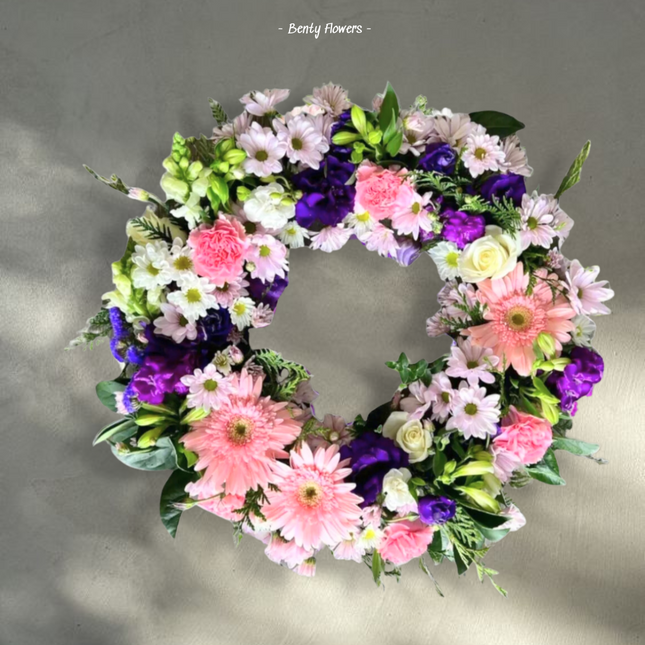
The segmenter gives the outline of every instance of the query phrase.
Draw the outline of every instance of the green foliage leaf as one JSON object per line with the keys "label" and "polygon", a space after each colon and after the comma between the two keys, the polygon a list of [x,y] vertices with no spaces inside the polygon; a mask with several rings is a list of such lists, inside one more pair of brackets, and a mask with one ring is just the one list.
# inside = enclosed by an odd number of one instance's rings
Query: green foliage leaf
{"label": "green foliage leaf", "polygon": [[160,501],[160,514],[162,522],[169,533],[174,538],[176,535],[179,521],[183,511],[175,507],[174,504],[181,502],[188,496],[185,490],[187,484],[197,480],[198,476],[195,472],[189,473],[180,470],[174,470],[162,489]]}
{"label": "green foliage leaf", "polygon": [[423,359],[411,365],[405,353],[401,353],[397,361],[390,361],[386,362],[386,366],[397,371],[401,378],[402,384],[407,385],[419,380],[429,383],[430,378],[428,373],[429,369],[428,363]]}
{"label": "green foliage leaf", "polygon": [[596,444],[589,443],[579,440],[562,437],[555,437],[551,446],[551,450],[563,450],[575,455],[584,456],[589,456],[595,453],[599,450],[600,446]]}
{"label": "green foliage leaf", "polygon": [[458,575],[462,575],[466,573],[468,569],[468,564],[464,560],[460,553],[458,548],[454,548],[454,552],[453,552],[455,564],[457,568]]}
{"label": "green foliage leaf", "polygon": [[130,438],[136,434],[138,427],[131,418],[121,418],[105,427],[98,433],[93,441],[93,445],[96,445],[110,439],[111,443],[121,442]]}
{"label": "green foliage leaf", "polygon": [[483,536],[490,542],[496,542],[500,540],[507,535],[510,529],[492,529],[482,526],[478,524],[478,528]]}
{"label": "green foliage leaf", "polygon": [[565,480],[560,477],[559,469],[555,455],[553,451],[549,449],[542,460],[536,464],[525,468],[526,472],[534,479],[552,485],[566,485]]}
{"label": "green foliage leaf", "polygon": [[173,469],[177,468],[177,456],[175,448],[170,438],[165,436],[158,439],[155,446],[144,450],[140,450],[134,449],[127,452],[118,450],[115,446],[112,446],[112,452],[121,462],[130,467],[135,469],[152,471]]}
{"label": "green foliage leaf", "polygon": [[393,118],[395,121],[399,113],[399,105],[397,96],[389,81],[386,86],[385,92],[379,115],[379,127],[384,133],[388,128]]}
{"label": "green foliage leaf", "polygon": [[102,381],[96,385],[96,392],[101,403],[114,412],[117,412],[115,394],[117,392],[121,392],[125,390],[125,385],[116,381]]}
{"label": "green foliage leaf", "polygon": [[392,409],[391,401],[388,401],[370,412],[365,422],[364,430],[374,430],[383,425],[391,413]]}
{"label": "green foliage leaf", "polygon": [[351,116],[352,124],[360,134],[364,137],[367,135],[367,122],[365,112],[357,105],[353,105],[351,109]]}
{"label": "green foliage leaf", "polygon": [[124,183],[118,176],[114,174],[109,178],[102,176],[97,173],[92,169],[84,164],[83,167],[96,179],[108,186],[114,189],[127,195],[129,192],[129,188]]}
{"label": "green foliage leaf", "polygon": [[565,191],[571,188],[580,181],[582,167],[589,155],[591,142],[587,141],[579,154],[574,161],[561,183],[555,195],[556,199],[560,197]]}
{"label": "green foliage leaf", "polygon": [[513,117],[501,112],[488,110],[490,111],[481,111],[470,113],[470,117],[472,121],[486,127],[487,133],[492,136],[496,135],[503,138],[511,135],[524,128],[524,124]]}
{"label": "green foliage leaf", "polygon": [[267,375],[264,384],[263,392],[277,401],[285,401],[290,400],[296,390],[299,383],[310,379],[310,375],[304,366],[294,362],[285,360],[280,354],[268,349],[255,350],[254,359],[262,368]]}
{"label": "green foliage leaf", "polygon": [[475,521],[479,528],[483,527],[492,529],[497,527],[508,521],[508,518],[501,515],[491,513],[462,504],[459,504],[471,518]]}
{"label": "green foliage leaf", "polygon": [[386,146],[386,149],[389,155],[392,157],[396,156],[400,149],[403,141],[403,133],[400,131],[398,131]]}
{"label": "green foliage leaf", "polygon": [[385,568],[385,564],[379,552],[374,549],[371,566],[372,570],[373,578],[378,587],[381,583],[381,577],[383,573]]}
{"label": "green foliage leaf", "polygon": [[213,117],[216,121],[218,126],[220,126],[228,121],[228,116],[219,102],[211,98],[208,99],[212,114]]}

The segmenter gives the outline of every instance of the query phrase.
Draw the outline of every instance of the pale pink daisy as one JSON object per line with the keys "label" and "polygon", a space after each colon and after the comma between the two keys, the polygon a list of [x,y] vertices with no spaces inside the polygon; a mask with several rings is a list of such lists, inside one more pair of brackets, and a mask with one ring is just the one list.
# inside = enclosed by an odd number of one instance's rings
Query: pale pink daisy
{"label": "pale pink daisy", "polygon": [[473,346],[470,339],[457,339],[456,343],[451,348],[451,354],[448,359],[446,373],[450,377],[466,379],[470,386],[475,386],[480,382],[491,384],[495,382],[495,377],[491,370],[499,364],[499,358],[493,354],[492,349]]}
{"label": "pale pink daisy", "polygon": [[520,145],[520,141],[518,136],[514,134],[505,138],[502,143],[502,150],[504,151],[505,159],[503,166],[503,171],[528,177],[532,175],[533,169],[528,165],[526,152],[524,148]]}
{"label": "pale pink daisy", "polygon": [[413,111],[401,111],[401,116],[403,132],[403,141],[398,154],[404,154],[411,153],[415,156],[419,156],[427,144],[433,139],[438,139],[435,127],[435,121],[433,117],[425,114],[418,110]]}
{"label": "pale pink daisy", "polygon": [[315,557],[310,557],[312,558],[308,558],[299,565],[293,569],[295,573],[304,577],[314,577],[316,568],[316,561]]}
{"label": "pale pink daisy", "polygon": [[179,343],[186,339],[193,340],[197,337],[197,329],[195,324],[190,322],[182,313],[180,309],[168,303],[162,303],[160,306],[162,317],[156,318],[153,322],[155,329],[155,333],[171,337],[174,342]]}
{"label": "pale pink daisy", "polygon": [[444,307],[447,315],[451,318],[455,318],[461,320],[468,318],[468,313],[464,311],[464,307],[469,310],[473,309],[477,303],[477,291],[473,284],[467,283],[456,284],[455,282],[448,282],[440,291],[437,298],[439,303]]}
{"label": "pale pink daisy", "polygon": [[248,131],[253,121],[253,115],[252,115],[246,111],[244,111],[231,122],[226,123],[221,126],[213,128],[212,140],[216,143],[218,143],[224,139],[235,138],[238,142],[241,135]]}
{"label": "pale pink daisy", "polygon": [[551,195],[538,195],[536,191],[531,196],[527,193],[523,195],[521,208],[519,209],[521,220],[521,227],[520,234],[523,251],[531,245],[540,246],[549,249],[556,234],[554,227],[554,214],[558,206],[557,200]]}
{"label": "pale pink daisy", "polygon": [[256,306],[252,314],[251,324],[255,328],[262,328],[270,325],[274,316],[274,312],[269,305],[262,303]]}
{"label": "pale pink daisy", "polygon": [[352,435],[348,426],[343,417],[330,414],[326,414],[315,432],[307,436],[307,443],[313,452],[320,447],[326,448],[333,444],[341,446],[348,445],[352,439]]}
{"label": "pale pink daisy", "polygon": [[451,413],[453,409],[453,405],[456,392],[454,389],[450,380],[444,372],[440,372],[433,375],[429,390],[428,396],[433,396],[432,409],[432,420],[445,421]]}
{"label": "pale pink daisy", "polygon": [[320,250],[329,253],[340,249],[345,245],[352,235],[352,229],[345,228],[343,224],[335,226],[329,226],[325,227],[318,232],[312,234],[311,238],[312,242],[310,248],[314,250]]}
{"label": "pale pink daisy", "polygon": [[431,386],[427,386],[421,381],[416,381],[409,385],[409,390],[410,396],[401,399],[400,404],[401,409],[410,414],[410,419],[421,419],[436,399],[437,393],[436,388],[432,390]]}
{"label": "pale pink daisy", "polygon": [[238,522],[243,519],[243,515],[238,512],[244,506],[245,500],[244,496],[240,495],[227,495],[219,496],[219,495],[197,503],[199,507],[225,520],[233,522]]}
{"label": "pale pink daisy", "polygon": [[254,378],[244,369],[238,374],[231,375],[231,393],[217,411],[192,425],[192,429],[181,440],[187,448],[198,455],[195,471],[204,470],[203,478],[215,495],[225,489],[228,494],[245,495],[248,490],[267,486],[276,479],[271,466],[279,459],[289,456],[283,449],[295,441],[300,432],[301,424],[292,418],[286,408],[287,402],[274,402],[268,397],[261,397],[263,377]]}
{"label": "pale pink daisy", "polygon": [[518,456],[502,447],[495,444],[493,444],[488,448],[493,457],[493,462],[494,474],[500,481],[503,484],[507,483],[510,479],[514,471],[522,468],[522,461]]}
{"label": "pale pink daisy", "polygon": [[449,328],[443,320],[443,312],[439,311],[430,317],[426,321],[426,332],[428,336],[433,337],[438,337],[449,332]]}
{"label": "pale pink daisy", "polygon": [[438,139],[447,143],[454,147],[461,147],[475,126],[468,114],[454,113],[446,107],[443,110],[434,112],[432,115],[434,119],[434,127],[436,131]]}
{"label": "pale pink daisy", "polygon": [[362,513],[361,522],[363,527],[376,529],[380,529],[382,518],[382,510],[381,506],[377,504],[372,504],[374,505],[367,506],[362,509]]}
{"label": "pale pink daisy", "polygon": [[404,188],[400,191],[394,204],[391,217],[392,226],[399,235],[411,235],[417,241],[421,231],[432,232],[436,225],[437,217],[434,211],[435,207],[431,201],[432,193],[430,192],[421,195],[405,183]]}
{"label": "pale pink daisy", "polygon": [[274,237],[270,235],[253,235],[248,238],[249,244],[245,258],[253,266],[250,271],[251,278],[258,278],[264,282],[272,282],[276,276],[284,278],[288,269],[288,262],[287,257],[288,251],[287,247]]}
{"label": "pale pink daisy", "polygon": [[286,155],[291,163],[301,163],[314,169],[318,169],[323,158],[323,153],[330,149],[326,139],[314,126],[313,120],[307,116],[302,115],[287,120],[283,123],[278,119],[274,119],[273,125],[276,132],[278,140],[286,145]]}
{"label": "pale pink daisy", "polygon": [[314,127],[325,139],[329,144],[331,141],[331,136],[332,128],[335,122],[333,117],[328,114],[318,114],[312,116],[313,123]]}
{"label": "pale pink daisy", "polygon": [[360,519],[362,498],[351,492],[356,486],[343,480],[352,472],[347,466],[348,460],[340,462],[339,446],[333,445],[326,449],[319,448],[314,455],[306,443],[290,453],[290,466],[278,461],[273,463],[274,481],[279,490],[266,490],[268,502],[263,508],[263,514],[275,529],[279,529],[285,539],[293,539],[297,545],[306,549],[319,548],[323,545],[333,546],[342,540],[348,539],[357,528]]}
{"label": "pale pink daisy", "polygon": [[364,242],[367,249],[371,251],[377,251],[379,255],[384,257],[393,256],[399,247],[399,245],[392,230],[379,222],[378,222],[368,236],[366,237]]}
{"label": "pale pink daisy", "polygon": [[190,389],[187,398],[187,406],[190,408],[202,408],[208,412],[212,410],[217,410],[227,401],[229,396],[233,391],[233,386],[230,377],[225,376],[217,370],[214,364],[210,363],[202,370],[198,368],[192,374],[181,377],[182,384]]}
{"label": "pale pink daisy", "polygon": [[314,550],[310,548],[304,548],[292,540],[286,540],[277,533],[273,533],[265,551],[266,556],[273,562],[277,564],[281,564],[291,569],[301,564],[307,559],[314,556]]}
{"label": "pale pink daisy", "polygon": [[578,260],[572,260],[567,272],[567,284],[570,302],[577,314],[592,315],[611,314],[610,309],[602,303],[614,297],[614,292],[606,280],[595,282],[600,270],[598,266],[584,268]]}
{"label": "pale pink daisy", "polygon": [[574,224],[573,220],[566,212],[562,210],[558,203],[558,206],[554,213],[554,221],[553,226],[557,236],[560,240],[560,245],[567,238]]}
{"label": "pale pink daisy", "polygon": [[338,543],[333,549],[333,557],[339,560],[349,560],[361,563],[366,551],[365,547],[360,542],[356,536],[353,533],[351,537]]}
{"label": "pale pink daisy", "polygon": [[239,143],[248,155],[243,164],[244,170],[250,174],[254,174],[260,177],[265,177],[282,171],[282,166],[280,159],[284,156],[286,149],[286,144],[278,140],[270,128],[264,128],[255,121],[246,133],[241,134]]}
{"label": "pale pink daisy", "polygon": [[500,508],[499,515],[509,518],[508,521],[495,528],[499,529],[507,529],[511,532],[517,531],[526,525],[526,519],[522,512],[513,504],[508,505],[510,506]]}
{"label": "pale pink daisy", "polygon": [[212,294],[220,307],[230,308],[237,299],[243,296],[247,296],[249,291],[245,288],[249,286],[249,282],[243,278],[239,277],[223,284],[223,285],[216,287]]}
{"label": "pale pink daisy", "polygon": [[287,89],[266,89],[262,92],[256,91],[245,94],[239,101],[245,105],[246,111],[255,116],[261,117],[267,114],[271,114],[276,112],[275,106],[288,98],[290,91]]}
{"label": "pale pink daisy", "polygon": [[475,438],[484,439],[490,435],[494,435],[498,430],[497,425],[500,418],[500,412],[499,405],[500,395],[496,394],[487,395],[486,387],[469,387],[463,380],[455,394],[452,409],[452,415],[446,425],[447,429],[457,429],[465,439]]}
{"label": "pale pink daisy", "polygon": [[554,296],[549,285],[560,284],[556,275],[541,269],[536,272],[537,281],[531,293],[527,294],[530,276],[524,273],[523,263],[518,262],[515,268],[503,278],[485,280],[479,283],[477,294],[479,301],[486,306],[484,317],[488,322],[464,330],[462,334],[471,337],[475,346],[492,348],[495,355],[501,359],[501,365],[512,366],[522,377],[530,374],[535,358],[533,344],[540,332],[546,332],[553,337],[558,356],[563,344],[570,341],[574,325],[571,320],[576,313],[566,298],[559,293]]}
{"label": "pale pink daisy", "polygon": [[307,96],[303,99],[309,103],[322,107],[328,113],[337,118],[341,113],[351,107],[351,103],[348,99],[348,93],[340,86],[329,83],[318,88],[314,88],[312,95]]}
{"label": "pale pink daisy", "polygon": [[505,159],[504,153],[499,143],[499,138],[496,134],[492,136],[488,134],[483,126],[477,125],[470,133],[467,138],[465,148],[462,157],[463,164],[469,171],[471,176],[475,178],[487,171],[497,171],[501,169]]}

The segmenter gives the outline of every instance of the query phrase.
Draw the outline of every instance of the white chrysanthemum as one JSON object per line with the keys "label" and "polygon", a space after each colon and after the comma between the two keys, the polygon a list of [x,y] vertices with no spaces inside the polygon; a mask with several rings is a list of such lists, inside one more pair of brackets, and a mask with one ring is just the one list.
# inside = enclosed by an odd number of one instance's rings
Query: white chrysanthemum
{"label": "white chrysanthemum", "polygon": [[468,114],[453,113],[447,107],[440,111],[435,111],[431,114],[434,118],[434,126],[438,139],[450,144],[453,147],[461,148],[475,125],[471,120]]}
{"label": "white chrysanthemum", "polygon": [[255,121],[246,133],[241,134],[239,143],[248,155],[243,164],[244,170],[248,173],[261,177],[265,177],[282,171],[282,166],[280,159],[284,156],[286,149],[286,144],[279,141],[270,128],[264,128]]}
{"label": "white chrysanthemum", "polygon": [[395,512],[400,508],[408,506],[416,506],[416,502],[409,489],[408,482],[412,476],[410,470],[405,467],[400,469],[392,469],[384,476],[383,481],[382,492],[385,496],[385,500],[383,504],[388,510]]}
{"label": "white chrysanthemum", "polygon": [[353,232],[359,240],[364,242],[369,236],[377,222],[377,220],[371,216],[368,211],[359,211],[348,214],[343,221],[345,225],[352,229]]}
{"label": "white chrysanthemum", "polygon": [[460,255],[460,251],[454,243],[446,241],[441,241],[427,252],[436,264],[439,275],[442,280],[448,280],[456,278],[459,274],[458,264]]}
{"label": "white chrysanthemum", "polygon": [[502,167],[504,171],[528,177],[532,175],[533,169],[528,165],[526,152],[524,148],[520,145],[520,141],[518,136],[514,134],[505,138],[502,143],[502,148],[505,155],[505,160]]}
{"label": "white chrysanthemum", "polygon": [[314,120],[304,114],[287,120],[285,124],[278,119],[274,119],[273,124],[276,131],[278,140],[286,145],[286,155],[290,162],[303,164],[314,169],[318,169],[323,158],[323,154],[329,150],[329,144],[321,132],[315,128]]}
{"label": "white chrysanthemum", "polygon": [[267,229],[282,229],[295,215],[295,204],[289,201],[284,201],[285,194],[284,187],[275,181],[269,184],[261,186],[252,191],[250,195],[243,205],[243,209],[248,221],[260,224]]}
{"label": "white chrysanthemum", "polygon": [[521,224],[520,236],[522,245],[522,250],[526,250],[531,245],[539,246],[549,249],[556,234],[554,227],[554,214],[559,208],[557,200],[551,195],[538,195],[536,191],[531,194],[523,194],[522,203],[520,210]]}
{"label": "white chrysanthemum", "polygon": [[145,246],[139,245],[135,245],[135,250],[131,257],[134,265],[131,276],[133,283],[136,288],[141,288],[151,291],[158,290],[172,281],[172,275],[170,269],[168,248],[166,243],[160,239],[156,241],[147,243]]}
{"label": "white chrysanthemum", "polygon": [[366,551],[374,549],[378,549],[383,535],[383,531],[373,525],[368,525],[363,530],[358,537],[358,545]]}
{"label": "white chrysanthemum", "polygon": [[478,125],[472,129],[466,140],[466,144],[462,158],[464,165],[469,171],[472,177],[475,178],[487,171],[498,171],[503,165],[505,159],[504,152],[499,143],[499,137],[496,135],[492,136],[488,134],[483,126]]}
{"label": "white chrysanthemum", "polygon": [[233,389],[231,378],[225,376],[219,372],[214,364],[210,363],[202,370],[197,368],[193,374],[181,377],[181,383],[189,388],[189,392],[187,396],[187,407],[192,408],[202,408],[208,412],[212,410],[218,410],[222,404],[226,402]]}
{"label": "white chrysanthemum", "polygon": [[192,230],[201,224],[205,213],[201,206],[199,194],[193,191],[185,204],[178,208],[170,210],[170,213],[175,217],[185,219],[188,225],[189,230]]}
{"label": "white chrysanthemum", "polygon": [[310,236],[308,231],[302,227],[295,221],[290,221],[280,232],[278,236],[283,243],[292,249],[300,248],[305,246],[305,239],[309,239]]}
{"label": "white chrysanthemum", "polygon": [[261,117],[267,114],[271,114],[275,112],[275,106],[288,98],[290,91],[287,89],[266,89],[262,92],[256,91],[244,95],[239,101],[245,105],[246,111],[255,116]]}
{"label": "white chrysanthemum", "polygon": [[194,340],[197,336],[197,329],[194,323],[190,322],[177,307],[168,303],[161,303],[160,308],[163,315],[153,321],[155,328],[155,333],[164,335],[172,338],[176,343],[180,343],[185,339]]}
{"label": "white chrysanthemum", "polygon": [[343,224],[325,227],[320,231],[311,235],[312,243],[310,248],[314,250],[320,250],[329,253],[338,250],[344,246],[352,235],[352,230],[345,228]]}
{"label": "white chrysanthemum", "polygon": [[218,305],[213,293],[215,286],[209,282],[207,278],[200,277],[193,273],[188,273],[181,276],[178,282],[180,290],[169,293],[167,297],[168,301],[181,309],[184,315],[190,322],[194,323],[196,319],[200,318],[206,315],[208,309],[217,309]]}
{"label": "white chrysanthemum", "polygon": [[321,107],[328,113],[336,117],[351,107],[351,103],[348,99],[348,93],[341,86],[330,83],[318,88],[314,88],[312,94],[303,99],[307,102]]}
{"label": "white chrysanthemum", "polygon": [[252,299],[248,297],[237,298],[229,310],[232,323],[235,324],[240,331],[251,325],[255,305]]}
{"label": "white chrysanthemum", "polygon": [[494,435],[497,431],[497,424],[500,418],[499,402],[500,394],[488,394],[485,387],[470,387],[463,380],[455,394],[452,409],[451,416],[446,425],[447,430],[455,429],[459,431],[465,439],[475,438],[484,439],[490,435]]}
{"label": "white chrysanthemum", "polygon": [[193,263],[192,258],[193,252],[192,248],[184,244],[180,238],[175,238],[171,247],[169,260],[171,273],[173,281],[178,281],[182,276],[193,272]]}
{"label": "white chrysanthemum", "polygon": [[222,307],[229,308],[237,298],[248,295],[247,287],[249,286],[249,282],[243,278],[240,277],[230,282],[227,282],[220,286],[216,287],[213,294],[219,306]]}
{"label": "white chrysanthemum", "polygon": [[590,317],[583,315],[578,315],[571,320],[575,324],[575,328],[571,334],[573,343],[580,346],[590,347],[594,335],[596,330],[596,324]]}

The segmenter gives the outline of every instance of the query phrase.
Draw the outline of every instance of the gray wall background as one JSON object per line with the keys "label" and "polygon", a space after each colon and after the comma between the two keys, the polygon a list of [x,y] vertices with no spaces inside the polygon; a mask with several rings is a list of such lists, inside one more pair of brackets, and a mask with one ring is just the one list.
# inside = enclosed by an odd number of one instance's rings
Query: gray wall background
{"label": "gray wall background", "polygon": [[[644,4],[638,0],[497,0],[301,1],[3,0],[0,4],[0,117],[2,356],[0,643],[11,645],[226,644],[429,643],[622,644],[642,642],[644,622],[643,473],[643,202]],[[567,488],[534,485],[513,494],[529,525],[492,550],[487,561],[511,595],[505,601],[472,573],[459,580],[449,564],[434,570],[448,598],[437,597],[429,580],[414,566],[406,566],[402,583],[377,590],[364,566],[322,558],[316,579],[302,579],[266,561],[259,544],[249,539],[235,549],[228,523],[198,510],[187,513],[173,542],[157,518],[158,494],[167,474],[130,471],[113,459],[106,447],[91,448],[91,438],[112,417],[93,396],[94,384],[118,371],[105,345],[92,353],[61,351],[110,287],[109,263],[122,255],[126,219],[140,213],[141,206],[98,184],[80,166],[85,162],[104,174],[116,172],[129,183],[156,191],[173,132],[208,133],[212,125],[206,97],[217,97],[232,114],[240,108],[236,98],[251,89],[290,87],[294,102],[328,79],[345,85],[355,101],[367,105],[389,78],[406,104],[423,92],[437,108],[503,110],[527,122],[522,137],[536,172],[529,186],[552,192],[587,138],[594,142],[581,184],[564,197],[563,206],[577,221],[565,253],[588,264],[599,264],[617,292],[611,317],[598,320],[597,348],[607,360],[607,375],[594,397],[582,403],[572,436],[600,443],[607,467],[564,455],[561,464]],[[353,416],[387,400],[397,381],[383,363],[405,350],[412,359],[437,357],[448,342],[425,337],[424,319],[434,311],[439,280],[429,257],[404,270],[352,244],[332,256],[301,251],[292,256],[292,284],[280,304],[274,325],[254,338],[309,366],[322,393],[317,410]],[[372,28],[359,36],[286,36],[288,24],[313,22],[361,23]]]}

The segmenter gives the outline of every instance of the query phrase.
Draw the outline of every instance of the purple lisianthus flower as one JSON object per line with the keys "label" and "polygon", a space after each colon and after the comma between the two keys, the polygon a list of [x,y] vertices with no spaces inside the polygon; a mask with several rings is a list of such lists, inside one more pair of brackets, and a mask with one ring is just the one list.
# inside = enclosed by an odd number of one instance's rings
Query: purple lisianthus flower
{"label": "purple lisianthus flower", "polygon": [[419,499],[418,504],[419,519],[424,523],[430,525],[437,525],[444,524],[455,516],[456,510],[456,501],[443,496],[427,496]]}
{"label": "purple lisianthus flower", "polygon": [[382,490],[384,476],[393,468],[399,468],[407,466],[409,462],[408,455],[391,440],[373,432],[367,432],[353,440],[351,444],[341,447],[341,459],[351,459],[350,466],[353,473],[347,478],[356,484],[355,493],[363,498],[362,507],[373,504]]}
{"label": "purple lisianthus flower", "polygon": [[457,158],[456,153],[449,144],[442,142],[435,142],[426,146],[423,156],[419,159],[418,168],[427,172],[437,172],[445,174],[452,174],[455,169]]}
{"label": "purple lisianthus flower", "polygon": [[224,308],[214,310],[210,310],[207,315],[199,319],[198,324],[198,336],[197,341],[201,344],[205,344],[212,348],[219,349],[227,344],[227,338],[231,331],[232,325],[228,309]]}
{"label": "purple lisianthus flower", "polygon": [[280,297],[288,285],[288,279],[286,276],[283,278],[276,276],[272,283],[267,283],[258,278],[250,279],[250,283],[248,289],[249,295],[256,303],[268,305],[271,309],[275,310]]}
{"label": "purple lisianthus flower", "polygon": [[306,228],[311,228],[316,222],[321,227],[338,225],[350,213],[354,206],[355,188],[346,183],[354,172],[354,164],[339,159],[332,155],[328,155],[319,170],[307,169],[293,176],[293,185],[304,194],[296,205],[296,220],[298,224]]}
{"label": "purple lisianthus flower", "polygon": [[459,249],[463,249],[466,245],[483,236],[485,232],[485,220],[483,216],[479,214],[469,215],[461,211],[447,210],[441,214],[440,218],[443,224],[442,237],[446,240],[454,243]]}
{"label": "purple lisianthus flower", "polygon": [[586,347],[575,347],[570,354],[571,363],[566,366],[562,372],[552,372],[547,379],[546,383],[560,400],[561,408],[573,416],[577,410],[577,400],[584,396],[590,396],[593,391],[593,385],[597,383],[602,379],[604,371],[604,361],[598,353]]}
{"label": "purple lisianthus flower", "polygon": [[396,251],[394,257],[398,264],[402,266],[407,267],[418,258],[421,252],[421,245],[410,240],[405,240],[399,243],[399,246]]}
{"label": "purple lisianthus flower", "polygon": [[523,176],[511,173],[505,174],[496,174],[489,177],[483,182],[479,190],[482,196],[488,201],[493,201],[493,198],[500,200],[505,197],[511,200],[516,205],[520,205],[522,201],[522,197],[526,192],[525,180]]}

